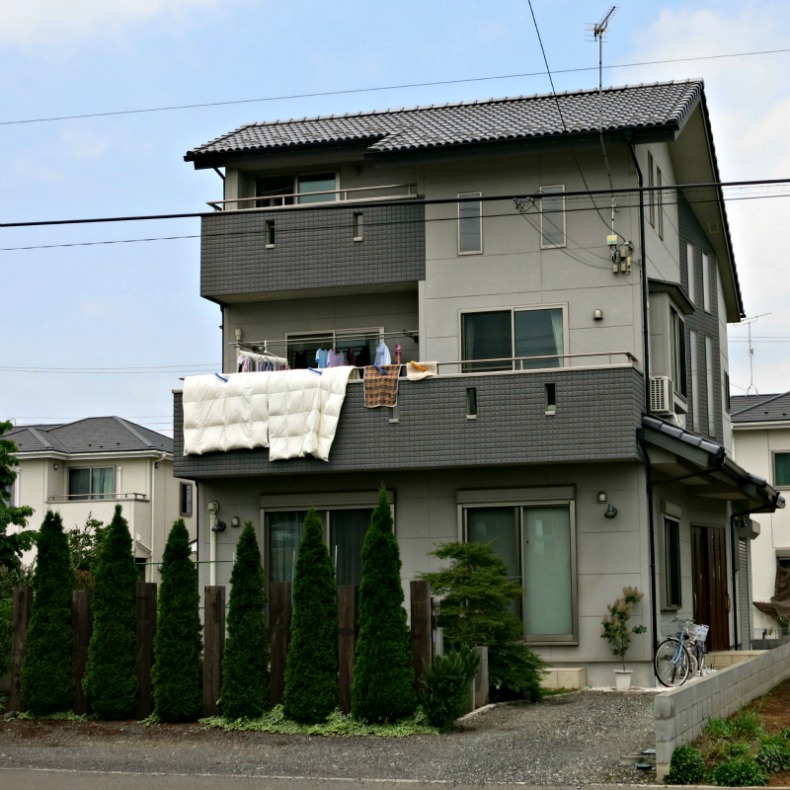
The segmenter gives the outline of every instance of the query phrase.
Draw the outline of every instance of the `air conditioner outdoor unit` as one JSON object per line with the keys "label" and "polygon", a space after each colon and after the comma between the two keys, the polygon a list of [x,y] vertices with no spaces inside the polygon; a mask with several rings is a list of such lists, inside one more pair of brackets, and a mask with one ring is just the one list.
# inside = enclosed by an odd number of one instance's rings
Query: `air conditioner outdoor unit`
{"label": "air conditioner outdoor unit", "polygon": [[650,409],[652,413],[659,414],[674,414],[674,387],[672,379],[667,376],[655,376],[650,378]]}

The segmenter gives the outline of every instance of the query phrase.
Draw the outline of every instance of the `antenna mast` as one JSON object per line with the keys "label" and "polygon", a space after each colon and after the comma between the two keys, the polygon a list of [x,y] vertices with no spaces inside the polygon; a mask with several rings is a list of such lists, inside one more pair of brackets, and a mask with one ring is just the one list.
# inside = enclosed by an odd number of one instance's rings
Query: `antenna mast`
{"label": "antenna mast", "polygon": [[[614,189],[603,133],[602,99],[603,63],[603,39],[610,19],[616,10],[616,6],[611,6],[601,21],[592,26],[593,35],[599,46],[599,88],[598,103],[599,125],[599,134],[603,156],[609,182],[610,189]],[[612,231],[614,234],[614,216],[616,211],[616,207],[613,195],[612,200]]]}

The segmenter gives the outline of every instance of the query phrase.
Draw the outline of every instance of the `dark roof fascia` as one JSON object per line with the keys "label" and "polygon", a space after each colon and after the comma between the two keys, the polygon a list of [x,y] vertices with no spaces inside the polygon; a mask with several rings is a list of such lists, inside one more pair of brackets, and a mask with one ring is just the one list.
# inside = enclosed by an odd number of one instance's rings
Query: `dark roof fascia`
{"label": "dark roof fascia", "polygon": [[695,307],[683,289],[679,284],[663,280],[649,278],[648,283],[650,293],[668,293],[673,300],[684,315],[692,315],[695,311]]}

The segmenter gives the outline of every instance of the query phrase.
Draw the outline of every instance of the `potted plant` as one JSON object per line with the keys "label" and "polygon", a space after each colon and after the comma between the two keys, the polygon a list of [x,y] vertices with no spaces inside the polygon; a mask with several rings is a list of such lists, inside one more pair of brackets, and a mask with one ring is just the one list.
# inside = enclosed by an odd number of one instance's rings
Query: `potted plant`
{"label": "potted plant", "polygon": [[625,656],[631,643],[633,635],[643,633],[648,629],[643,625],[628,626],[635,605],[643,598],[644,594],[634,587],[624,587],[622,597],[618,598],[613,604],[608,606],[602,622],[602,632],[601,637],[609,642],[612,652],[621,659],[622,670],[615,670],[616,687],[618,691],[630,689],[632,670],[626,670],[625,663]]}

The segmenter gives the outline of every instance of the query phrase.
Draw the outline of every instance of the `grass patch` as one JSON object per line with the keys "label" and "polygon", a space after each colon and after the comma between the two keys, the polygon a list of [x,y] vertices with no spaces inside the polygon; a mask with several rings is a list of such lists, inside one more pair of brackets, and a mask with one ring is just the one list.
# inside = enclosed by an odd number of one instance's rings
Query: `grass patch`
{"label": "grass patch", "polygon": [[300,734],[324,736],[365,736],[402,737],[425,734],[438,734],[439,730],[428,725],[421,711],[411,718],[391,724],[366,724],[353,719],[339,711],[335,711],[324,724],[300,724],[284,717],[282,705],[278,705],[257,719],[246,719],[228,720],[222,717],[201,718],[200,723],[210,727],[220,728],[227,731],[245,731],[287,734]]}

